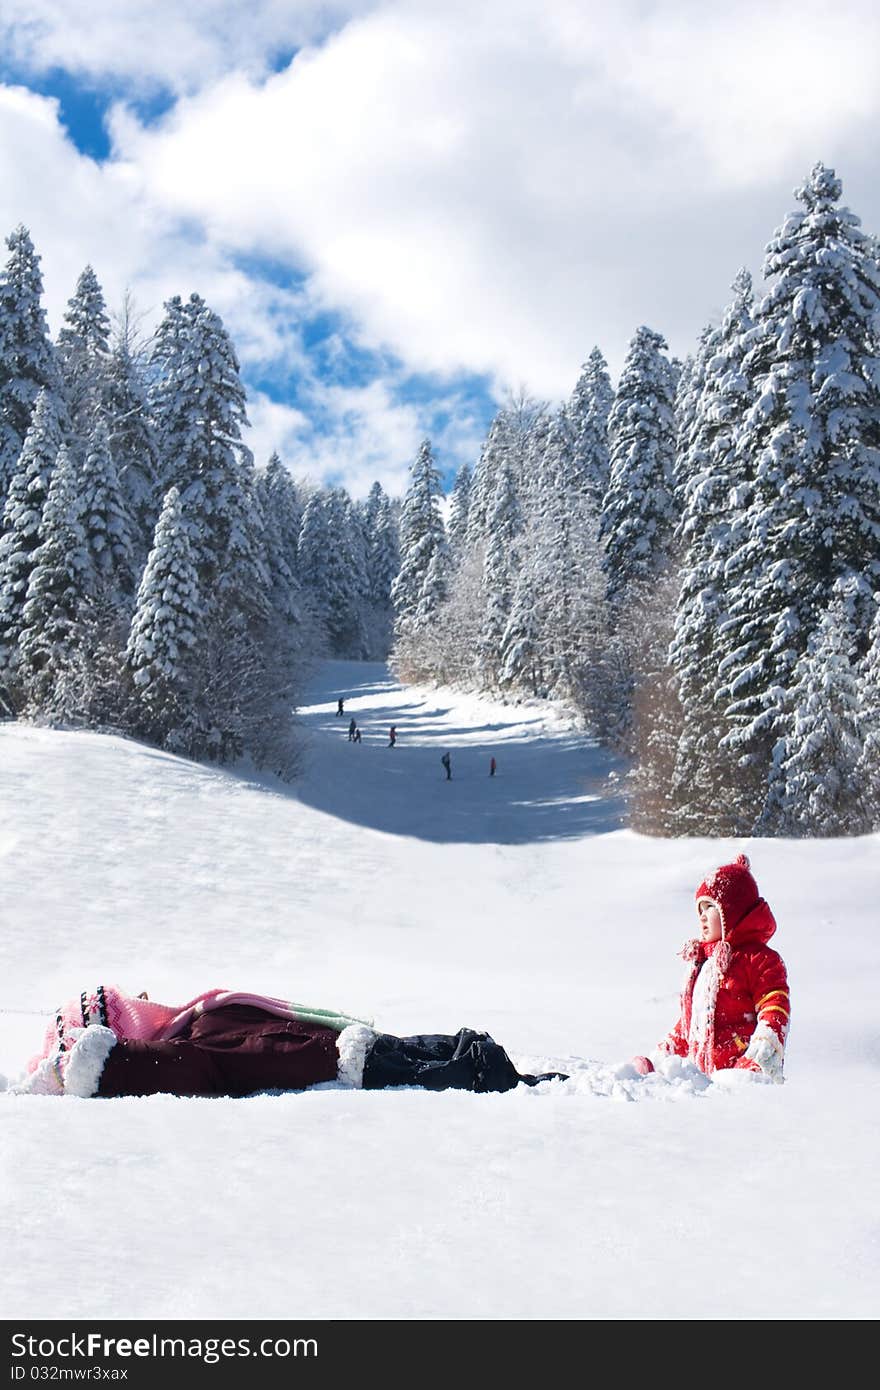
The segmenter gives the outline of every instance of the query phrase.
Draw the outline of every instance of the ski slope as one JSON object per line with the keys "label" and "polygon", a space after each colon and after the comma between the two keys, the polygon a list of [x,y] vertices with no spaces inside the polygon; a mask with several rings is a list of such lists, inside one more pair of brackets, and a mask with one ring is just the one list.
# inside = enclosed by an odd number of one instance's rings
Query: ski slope
{"label": "ski slope", "polygon": [[[202,766],[114,737],[0,724],[0,1069],[14,1079],[39,1043],[47,1020],[37,1013],[101,980],[177,1003],[212,985],[260,991],[368,1017],[392,1033],[486,1028],[525,1070],[566,1069],[572,1079],[501,1095],[351,1092],[330,1084],[302,1094],[208,1101],[159,1097],[108,1102],[0,1095],[0,1305],[6,1318],[875,1319],[880,1292],[877,987],[880,957],[875,905],[880,837],[822,841],[649,840],[626,829],[612,762],[547,704],[512,705],[398,686],[382,666],[330,662],[319,669],[300,716],[304,768],[295,785]],[[625,1060],[652,1047],[674,1019],[682,966],[676,952],[694,924],[693,891],[706,869],[744,849],[780,924],[775,942],[790,970],[793,1016],[784,1087],[631,1076]],[[347,742],[349,716],[363,728],[361,745]],[[439,757],[449,750],[454,778],[447,783]]]}

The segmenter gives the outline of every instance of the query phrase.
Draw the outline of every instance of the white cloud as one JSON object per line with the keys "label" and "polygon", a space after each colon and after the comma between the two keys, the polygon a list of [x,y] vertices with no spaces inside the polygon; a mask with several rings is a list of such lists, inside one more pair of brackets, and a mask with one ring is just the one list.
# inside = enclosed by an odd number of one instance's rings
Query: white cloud
{"label": "white cloud", "polygon": [[757,270],[764,242],[792,203],[790,189],[818,158],[837,163],[849,195],[876,216],[877,192],[859,148],[877,129],[880,17],[865,4],[742,3],[725,11],[689,4],[590,6],[567,0],[539,7],[522,0],[486,0],[479,6],[403,1],[362,16],[261,84],[237,72],[179,104],[159,128],[146,129],[122,110],[114,117],[115,150],[152,198],[207,227],[210,237],[232,247],[257,247],[309,270],[311,293],[356,317],[370,343],[387,345],[418,371],[489,371],[501,383],[525,378],[541,394],[560,395],[572,387],[579,363],[597,340],[618,367],[627,341],[640,321],[666,332],[675,350],[688,351],[707,316],[724,304],[728,283],[744,258]]}
{"label": "white cloud", "polygon": [[[5,1],[0,30],[14,59],[36,70],[56,63],[96,81],[114,81],[132,101],[160,81],[175,87],[180,98],[159,125],[145,126],[126,102],[112,114],[113,157],[100,164],[78,154],[59,125],[55,104],[19,88],[0,89],[0,214],[7,229],[24,220],[43,254],[50,317],[54,330],[82,265],[92,262],[113,305],[128,286],[154,321],[167,295],[197,290],[223,315],[252,381],[297,377],[296,409],[252,396],[255,450],[261,462],[274,446],[321,479],[341,472],[357,495],[375,478],[398,488],[432,411],[400,400],[405,372],[438,373],[452,422],[434,443],[459,459],[476,456],[480,428],[455,393],[460,373],[487,373],[501,396],[509,383],[555,399],[571,390],[581,361],[598,342],[617,371],[634,327],[645,321],[666,334],[678,354],[691,350],[706,319],[719,316],[738,265],[759,271],[764,243],[793,203],[791,192],[817,158],[836,165],[848,200],[872,231],[880,224],[876,152],[880,15],[865,2],[743,1],[725,9],[679,0],[584,5],[583,0],[480,0],[390,0],[329,6],[273,0],[206,0],[196,8],[169,0]],[[321,382],[301,338],[303,317],[324,309],[338,312],[356,344],[390,354],[381,378],[357,389]],[[261,255],[297,272],[295,289],[282,289],[253,268]],[[273,53],[311,42],[282,73],[268,71]]]}
{"label": "white cloud", "polygon": [[[424,411],[398,403],[399,372],[367,388],[344,390],[319,379],[301,337],[304,318],[316,308],[302,289],[284,288],[240,268],[223,246],[184,221],[149,189],[135,168],[115,162],[100,164],[74,150],[59,122],[56,102],[23,89],[0,87],[0,232],[5,234],[21,221],[29,228],[42,261],[50,329],[55,335],[80,271],[87,262],[93,264],[111,311],[120,306],[126,289],[130,290],[147,334],[161,318],[163,302],[173,294],[200,293],[221,316],[233,337],[245,376],[252,380],[293,378],[306,406],[299,410],[251,387],[248,408],[253,427],[247,440],[260,464],[277,448],[297,476],[307,473],[317,482],[343,479],[355,497],[365,494],[375,477],[394,495],[405,487],[408,466],[425,431]],[[440,447],[466,448],[468,458],[478,446],[478,426],[461,414],[467,426],[443,435]]]}
{"label": "white cloud", "polygon": [[320,38],[355,14],[369,7],[370,0],[250,0],[199,0],[196,4],[170,0],[36,0],[4,0],[0,14],[0,36],[5,60],[26,72],[44,73],[56,67],[98,83],[124,81],[137,95],[149,95],[157,89],[192,90],[219,78],[231,65],[256,75],[264,72],[276,56]]}
{"label": "white cloud", "polygon": [[[305,384],[307,398],[302,411],[280,403],[259,392],[250,394],[248,412],[252,427],[246,439],[258,465],[264,464],[275,448],[295,478],[319,483],[342,482],[354,498],[363,498],[377,479],[391,496],[401,496],[407,487],[409,467],[426,432],[424,410],[413,404],[400,401],[391,381],[376,381],[361,387],[329,386],[313,378]],[[463,402],[452,397],[445,403],[451,408],[452,424],[430,431],[435,459],[442,470],[478,454],[483,430]],[[322,430],[315,430],[315,418],[321,418]]]}

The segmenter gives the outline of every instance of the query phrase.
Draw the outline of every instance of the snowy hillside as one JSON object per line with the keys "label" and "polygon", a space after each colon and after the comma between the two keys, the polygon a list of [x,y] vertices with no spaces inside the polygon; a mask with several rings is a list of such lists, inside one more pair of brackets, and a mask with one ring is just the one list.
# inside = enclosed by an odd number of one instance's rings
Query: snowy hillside
{"label": "snowy hillside", "polygon": [[[6,1317],[407,1318],[875,1318],[880,1290],[875,1178],[880,1155],[876,1122],[880,1069],[876,998],[880,953],[875,906],[880,837],[821,841],[647,840],[624,828],[609,761],[550,709],[399,688],[381,666],[326,664],[301,714],[306,746],[302,778],[291,787],[196,765],[113,737],[0,725],[0,856],[4,911],[0,945],[0,1070],[14,1076],[37,1047],[47,1020],[33,1014],[100,980],[176,1003],[212,985],[257,990],[370,1017],[392,1033],[487,1028],[523,1069],[561,1067],[572,1079],[501,1095],[347,1092],[332,1085],[301,1094],[222,1102],[158,1098],[107,1102],[0,1096],[0,1231],[4,1250],[0,1303]],[[622,1063],[652,1046],[673,1021],[682,966],[676,952],[694,924],[693,891],[706,869],[744,848],[780,925],[775,944],[789,966],[794,1014],[783,1087],[632,1078]],[[92,1257],[98,1230],[129,1251],[125,1281]],[[199,1248],[199,1279],[178,1280]],[[351,715],[364,731],[360,745],[346,739]],[[448,749],[454,776],[447,783],[439,757]]]}

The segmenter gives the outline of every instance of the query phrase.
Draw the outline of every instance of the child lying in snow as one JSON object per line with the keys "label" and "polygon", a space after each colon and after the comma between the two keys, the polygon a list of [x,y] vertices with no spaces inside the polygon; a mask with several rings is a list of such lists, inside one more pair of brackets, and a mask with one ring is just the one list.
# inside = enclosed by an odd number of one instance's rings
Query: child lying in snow
{"label": "child lying in snow", "polygon": [[182,1096],[244,1096],[267,1090],[298,1091],[329,1080],[368,1090],[404,1085],[434,1090],[508,1091],[521,1082],[531,1086],[548,1079],[566,1079],[559,1074],[519,1075],[505,1051],[486,1034],[463,1028],[455,1035],[424,1035],[402,1038],[376,1032],[364,1021],[263,996],[211,989],[180,1008],[150,1002],[145,993],[133,998],[116,987],[102,986],[60,1007],[46,1035],[42,1053],[30,1061],[24,1081],[11,1089],[16,1093],[113,1097],[169,1093]]}
{"label": "child lying in snow", "polygon": [[781,1083],[790,1009],[786,969],[781,957],[767,945],[777,927],[768,903],[761,898],[746,855],[739,855],[733,862],[716,868],[698,887],[695,894],[701,936],[686,943],[681,955],[689,963],[677,1022],[655,1051],[653,1060],[642,1056],[631,1059],[636,1070],[644,1075],[654,1070],[654,1063],[670,1055],[689,1058],[706,1074],[725,1069],[744,1070]]}

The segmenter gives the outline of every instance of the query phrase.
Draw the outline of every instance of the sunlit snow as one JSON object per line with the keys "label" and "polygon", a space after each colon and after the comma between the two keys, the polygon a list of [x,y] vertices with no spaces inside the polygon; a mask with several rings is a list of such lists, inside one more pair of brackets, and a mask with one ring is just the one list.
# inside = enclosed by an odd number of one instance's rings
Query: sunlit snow
{"label": "sunlit snow", "polygon": [[[560,1068],[572,1079],[499,1095],[345,1091],[333,1084],[300,1094],[208,1101],[168,1097],[107,1101],[0,1095],[0,1303],[6,1317],[874,1319],[880,1287],[877,1205],[880,945],[875,905],[880,837],[815,841],[656,840],[626,830],[612,762],[548,705],[507,706],[446,691],[401,689],[381,666],[334,663],[322,667],[300,715],[305,746],[302,778],[292,785],[194,764],[113,736],[0,724],[0,868],[3,885],[0,991],[0,1069],[13,1078],[42,1039],[45,1010],[102,980],[175,1004],[214,984],[280,995],[372,1018],[386,1032],[489,1030],[523,1070]],[[676,1062],[664,1076],[639,1077],[626,1061],[653,1046],[673,1021],[682,966],[676,952],[695,924],[692,892],[707,868],[744,849],[780,924],[775,941],[789,968],[793,1008],[784,1087],[705,1077]],[[361,745],[346,739],[351,715],[364,730]],[[439,761],[451,752],[450,783]]]}

